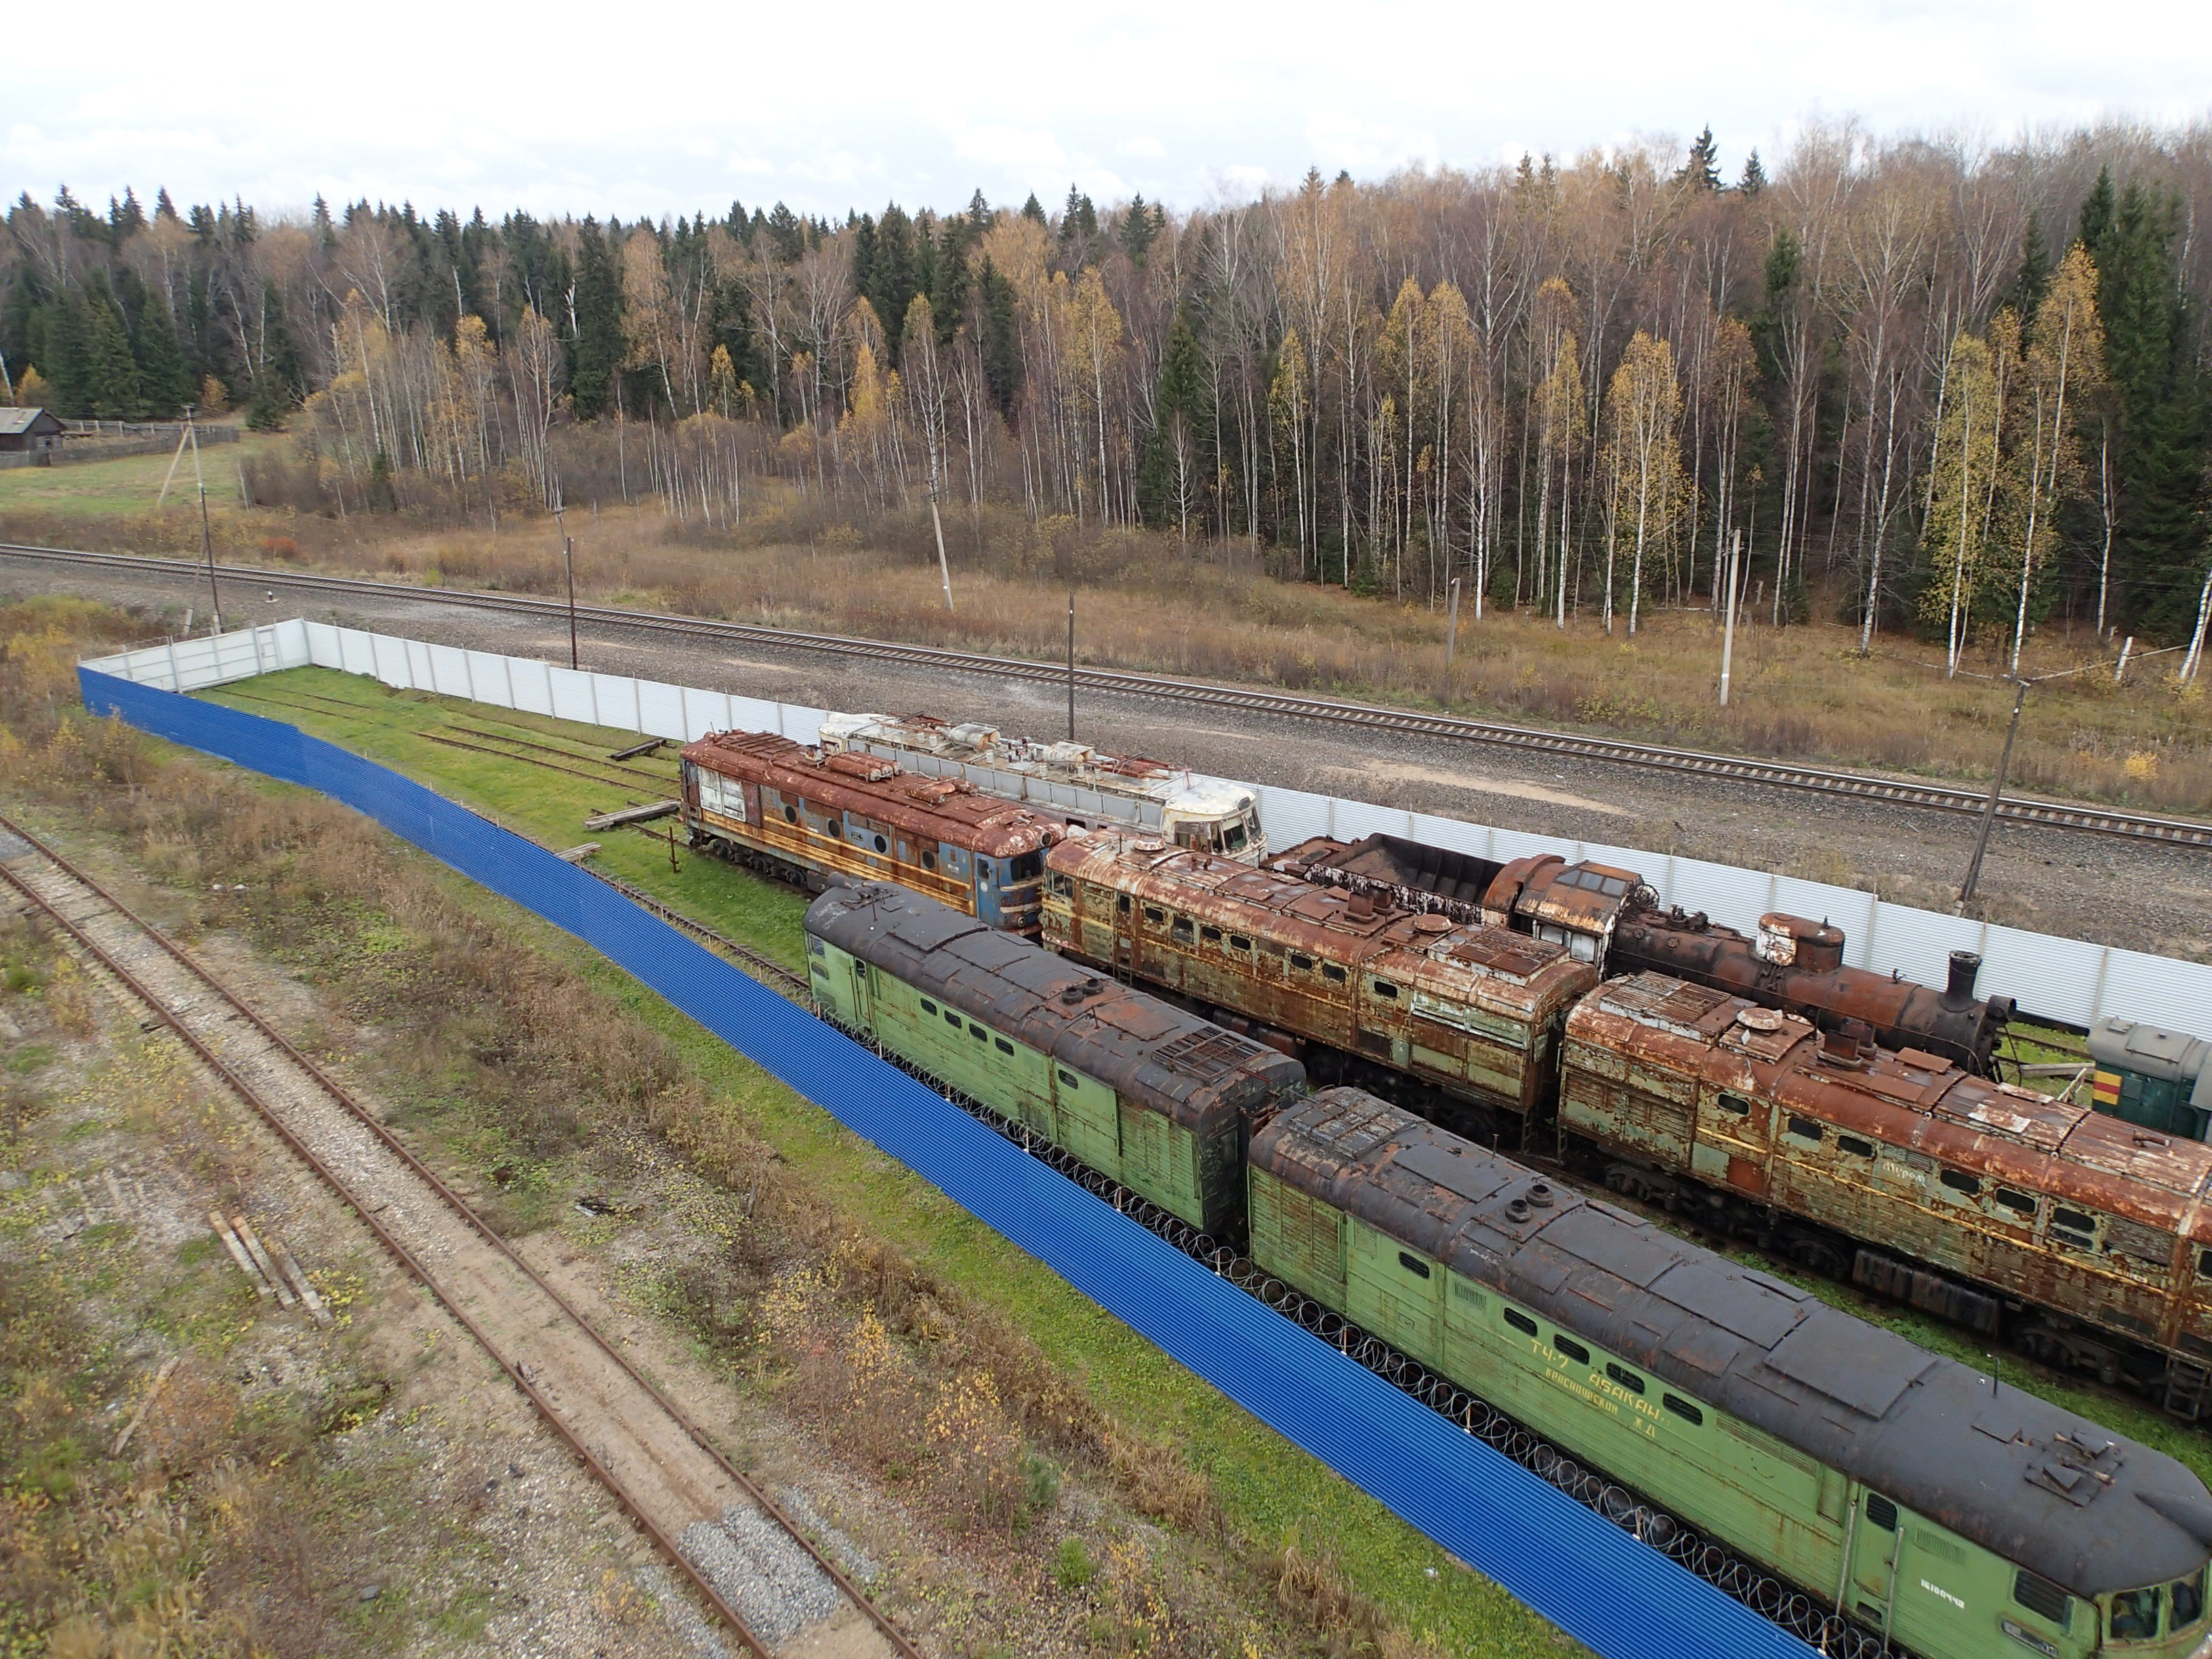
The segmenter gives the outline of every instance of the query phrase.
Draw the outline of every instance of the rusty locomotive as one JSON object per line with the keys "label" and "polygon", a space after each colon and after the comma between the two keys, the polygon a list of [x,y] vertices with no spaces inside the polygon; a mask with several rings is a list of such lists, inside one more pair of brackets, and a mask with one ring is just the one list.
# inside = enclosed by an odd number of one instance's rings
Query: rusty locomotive
{"label": "rusty locomotive", "polygon": [[912,775],[891,761],[866,753],[824,753],[774,734],[728,732],[705,736],[681,751],[682,816],[692,846],[817,892],[834,876],[892,880],[1006,931],[1033,936],[1037,930],[1042,854],[1069,826],[1056,812],[1012,804],[959,779]]}
{"label": "rusty locomotive", "polygon": [[[1976,1074],[1948,1056],[1911,1043],[1880,1046],[1868,1022],[1787,1013],[1745,995],[1647,969],[1601,985],[1597,963],[1559,942],[1425,909],[1400,909],[1387,889],[1310,884],[1274,868],[1250,870],[1141,837],[1097,833],[1067,839],[1048,854],[1042,939],[1064,954],[1156,988],[1237,1030],[1298,1054],[1318,1077],[1366,1085],[1437,1121],[1479,1137],[1533,1147],[1555,1102],[1559,1151],[1613,1183],[1865,1286],[2012,1340],[2045,1359],[2151,1391],[2184,1417],[2212,1406],[2212,1212],[2197,1221],[2200,1196],[2212,1194],[2212,1148],[2145,1131]],[[1753,1155],[1742,1138],[1750,1121],[1767,1126]],[[1822,1118],[1824,1104],[1849,1098],[1856,1109]],[[1812,1110],[1797,1097],[1825,1089]]]}
{"label": "rusty locomotive", "polygon": [[1942,991],[1844,964],[1842,930],[1780,912],[1767,913],[1750,936],[1698,913],[1662,908],[1654,890],[1633,872],[1594,863],[1571,864],[1559,854],[1538,854],[1500,863],[1382,834],[1352,843],[1317,836],[1268,861],[1270,868],[1391,901],[1403,908],[1507,927],[1557,943],[1609,975],[1657,970],[1811,1018],[1826,1030],[1855,1020],[1870,1027],[1881,1044],[1937,1054],[1979,1075],[1992,1075],[1998,1044],[2016,1011],[2012,998],[1974,995],[1979,958],[1970,952],[1953,952],[1947,984]]}
{"label": "rusty locomotive", "polygon": [[2212,1498],[2188,1469],[2148,1447],[2116,1439],[2084,1419],[1926,1350],[1350,1087],[1310,1092],[1294,1060],[886,884],[860,883],[824,893],[806,916],[810,980],[825,1012],[1007,1127],[1116,1182],[1115,1204],[1248,1244],[1250,1264],[1273,1278],[1269,1305],[1306,1297],[1632,1487],[1844,1619],[1924,1659],[1998,1659],[2026,1647],[2051,1659],[2089,1659],[2109,1650],[2148,1659],[2184,1659],[2204,1643]]}

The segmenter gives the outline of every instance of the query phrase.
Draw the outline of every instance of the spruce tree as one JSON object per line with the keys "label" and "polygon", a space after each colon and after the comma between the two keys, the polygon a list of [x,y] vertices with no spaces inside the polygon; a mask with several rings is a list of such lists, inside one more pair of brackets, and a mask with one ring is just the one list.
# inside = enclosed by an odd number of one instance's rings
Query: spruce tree
{"label": "spruce tree", "polygon": [[1141,267],[1155,234],[1154,218],[1139,192],[1133,198],[1121,222],[1120,238],[1122,246],[1133,263]]}
{"label": "spruce tree", "polygon": [[2049,286],[2053,267],[2045,240],[2039,210],[2031,210],[2022,238],[2021,262],[2005,301],[2022,319],[2033,318],[2039,308]]}
{"label": "spruce tree", "polygon": [[568,343],[569,382],[577,420],[593,421],[611,411],[616,392],[616,377],[624,354],[622,320],[623,294],[620,276],[609,241],[589,216],[580,228],[575,281],[575,332]]}
{"label": "spruce tree", "polygon": [[979,343],[986,385],[994,404],[1003,415],[1012,415],[1020,383],[1022,366],[1015,293],[1012,284],[986,256],[979,274],[981,313],[981,337]]}
{"label": "spruce tree", "polygon": [[143,307],[134,345],[143,400],[149,414],[160,418],[176,418],[185,404],[194,400],[194,388],[166,300],[158,294],[149,296]]}
{"label": "spruce tree", "polygon": [[1033,191],[1028,197],[1020,211],[1020,216],[1042,226],[1048,224],[1047,215]]}
{"label": "spruce tree", "polygon": [[1765,189],[1767,181],[1758,151],[1754,147],[1749,153],[1737,187],[1741,194],[1746,197],[1756,197]]}
{"label": "spruce tree", "polygon": [[2076,236],[2087,248],[2102,272],[2107,264],[2116,210],[2116,191],[2109,164],[2100,168],[2100,174],[2081,209]]}
{"label": "spruce tree", "polygon": [[72,289],[47,307],[45,331],[46,362],[39,364],[51,384],[53,413],[66,418],[88,418],[93,413],[93,397],[88,369],[88,320],[82,297]]}
{"label": "spruce tree", "polygon": [[1709,123],[1692,144],[1683,165],[1675,176],[1676,181],[1686,185],[1692,190],[1709,192],[1717,191],[1722,187],[1722,179],[1717,164],[1717,147]]}
{"label": "spruce tree", "polygon": [[1211,427],[1205,355],[1184,312],[1176,310],[1164,352],[1155,403],[1155,425],[1148,440],[1139,477],[1139,507],[1148,521],[1162,527],[1188,529],[1189,518],[1200,512],[1200,499],[1212,475],[1213,437]]}
{"label": "spruce tree", "polygon": [[158,190],[155,210],[155,219],[174,222],[179,218],[169,193],[164,185]]}
{"label": "spruce tree", "polygon": [[143,418],[144,410],[137,365],[131,355],[128,335],[119,313],[106,295],[94,295],[86,309],[84,364],[85,389],[94,418],[125,421]]}

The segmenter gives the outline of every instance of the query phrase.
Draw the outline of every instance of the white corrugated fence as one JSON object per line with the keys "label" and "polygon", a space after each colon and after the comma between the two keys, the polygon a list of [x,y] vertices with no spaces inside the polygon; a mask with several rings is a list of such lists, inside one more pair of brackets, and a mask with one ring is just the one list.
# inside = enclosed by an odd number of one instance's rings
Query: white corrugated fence
{"label": "white corrugated fence", "polygon": [[[1577,842],[1261,785],[1261,821],[1271,847],[1284,848],[1317,833],[1349,840],[1383,832],[1499,861],[1543,851],[1637,869],[1667,902],[1747,930],[1765,910],[1781,910],[1833,922],[1845,930],[1849,963],[1932,985],[1944,984],[1951,950],[1976,950],[1984,959],[1978,989],[2014,996],[2029,1014],[2081,1029],[2111,1013],[2185,1032],[2212,1035],[2212,966],[2043,934],[1893,903],[1862,890],[1628,848]],[[806,744],[815,741],[827,710],[588,671],[296,619],[216,637],[184,641],[91,661],[84,665],[118,678],[185,692],[309,664],[373,677],[385,683],[683,742],[725,729],[771,731]]]}

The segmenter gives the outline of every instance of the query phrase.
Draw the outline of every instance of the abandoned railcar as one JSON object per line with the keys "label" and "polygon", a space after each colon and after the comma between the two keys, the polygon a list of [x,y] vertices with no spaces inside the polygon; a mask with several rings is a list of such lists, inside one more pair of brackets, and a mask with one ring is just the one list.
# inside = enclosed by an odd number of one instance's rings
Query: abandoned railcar
{"label": "abandoned railcar", "polygon": [[1925,1659],[1988,1659],[2028,1651],[2067,1659],[2111,1650],[2180,1658],[2206,1641],[2205,1572],[2212,1540],[2212,1494],[2180,1463],[1845,1315],[1788,1285],[1734,1263],[1353,1090],[1335,1088],[1288,1104],[1254,1135],[1249,1159],[1252,1249],[1257,1264],[1826,1602]]}
{"label": "abandoned railcar", "polygon": [[957,779],[911,775],[890,761],[861,753],[823,753],[774,734],[730,732],[708,735],[682,750],[682,814],[693,846],[818,892],[830,875],[894,881],[997,927],[1030,935],[1037,931],[1042,852],[1067,826],[1056,813],[1008,803]]}
{"label": "abandoned railcar", "polygon": [[1049,852],[1042,937],[1054,950],[1170,993],[1224,1024],[1297,1052],[1320,1079],[1368,1082],[1408,1094],[1434,1115],[1486,1134],[1517,1127],[1553,1091],[1555,1033],[1568,1006],[1596,981],[1596,970],[1557,945],[1511,933],[1393,908],[1368,897],[1168,846],[1156,838],[1099,831],[1064,841]]}
{"label": "abandoned railcar", "polygon": [[1965,1072],[1938,1054],[1878,1048],[1863,1030],[1822,1033],[1804,1019],[1663,975],[1643,974],[1607,983],[1569,1014],[1562,1048],[1558,1124],[1607,1154],[1607,1178],[1620,1189],[1692,1206],[1711,1224],[1779,1244],[1805,1263],[2012,1340],[2042,1358],[2148,1389],[2185,1417],[2205,1408],[2212,1341],[2212,1148]]}

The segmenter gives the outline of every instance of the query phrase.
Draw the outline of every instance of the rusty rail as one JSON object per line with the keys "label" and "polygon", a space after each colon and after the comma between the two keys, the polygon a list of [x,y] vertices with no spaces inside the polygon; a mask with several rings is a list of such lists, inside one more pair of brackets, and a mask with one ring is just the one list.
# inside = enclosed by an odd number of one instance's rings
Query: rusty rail
{"label": "rusty rail", "polygon": [[[884,1636],[901,1659],[921,1659],[909,1640],[774,1498],[740,1468],[552,1285],[527,1264],[488,1223],[336,1081],[188,952],[19,823],[0,814],[0,830],[13,835],[119,915],[216,995],[424,1182],[461,1220],[524,1275],[787,1534]],[[234,1093],[258,1113],[284,1143],[361,1218],[411,1277],[424,1285],[510,1376],[532,1405],[758,1659],[772,1659],[771,1651],[600,1460],[568,1425],[534,1385],[525,1361],[503,1359],[487,1334],[431,1273],[299,1137],[255,1088],[199,1038],[155,992],[78,924],[2,861],[0,877],[52,919],[171,1030]]]}
{"label": "rusty rail", "polygon": [[[1960,815],[1982,813],[1988,802],[1987,791],[1575,734],[1260,689],[1222,686],[1151,675],[1078,668],[1073,677],[1077,684],[1095,691],[1525,750]],[[740,641],[767,647],[819,652],[990,678],[1066,683],[1071,677],[1066,665],[601,605],[577,605],[577,618],[601,627]],[[216,574],[264,585],[431,606],[459,606],[566,621],[570,611],[564,604],[521,596],[283,571],[253,566],[223,566]],[[2003,796],[1995,815],[2008,823],[2212,849],[2212,823],[2107,808]],[[0,543],[0,556],[145,573],[198,582],[205,568],[190,562]]]}

